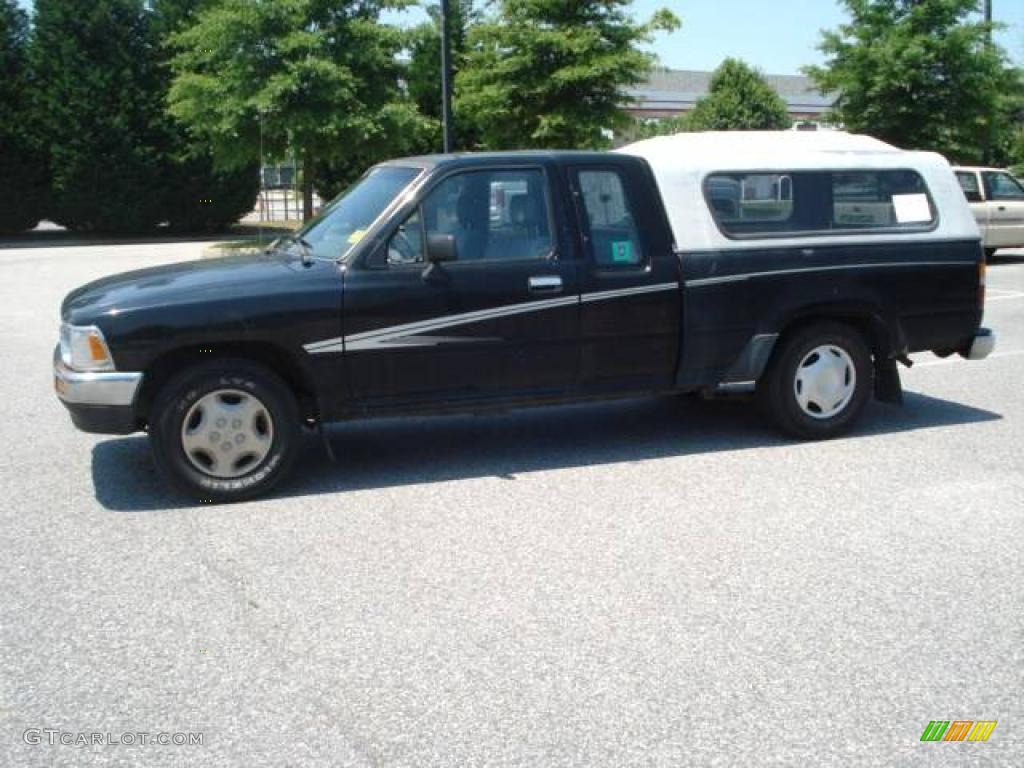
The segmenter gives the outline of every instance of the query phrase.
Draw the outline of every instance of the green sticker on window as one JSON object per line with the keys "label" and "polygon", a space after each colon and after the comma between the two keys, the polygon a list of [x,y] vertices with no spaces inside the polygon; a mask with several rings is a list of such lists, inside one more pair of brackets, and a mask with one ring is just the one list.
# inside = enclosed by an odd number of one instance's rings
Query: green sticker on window
{"label": "green sticker on window", "polygon": [[633,245],[631,241],[613,241],[611,244],[612,258],[612,262],[616,264],[630,264],[634,263],[633,254]]}

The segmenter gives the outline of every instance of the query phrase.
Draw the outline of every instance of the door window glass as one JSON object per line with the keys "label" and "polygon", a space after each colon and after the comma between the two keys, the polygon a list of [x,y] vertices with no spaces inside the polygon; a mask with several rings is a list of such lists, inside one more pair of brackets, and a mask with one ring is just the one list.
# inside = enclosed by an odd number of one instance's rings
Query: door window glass
{"label": "door window glass", "polygon": [[421,205],[392,237],[388,249],[389,264],[422,263],[424,259],[423,244],[429,235],[454,235],[459,262],[478,261],[501,261],[549,258],[554,250],[545,177],[540,170],[514,170],[475,171],[456,174],[446,179],[430,192]]}
{"label": "door window glass", "polygon": [[424,250],[424,240],[421,216],[418,208],[405,222],[391,238],[388,243],[387,254],[387,260],[389,265],[420,264],[425,263]]}
{"label": "door window glass", "polygon": [[956,175],[961,188],[968,202],[982,202],[982,198],[977,174],[972,172],[957,172]]}
{"label": "door window glass", "polygon": [[1007,173],[995,172],[985,172],[984,176],[989,198],[993,200],[1024,200],[1024,188],[1017,180]]}
{"label": "door window glass", "polygon": [[644,262],[642,247],[631,205],[618,172],[612,171],[585,170],[578,172],[577,177],[580,192],[589,227],[589,243],[592,257],[597,265],[602,268],[634,267]]}

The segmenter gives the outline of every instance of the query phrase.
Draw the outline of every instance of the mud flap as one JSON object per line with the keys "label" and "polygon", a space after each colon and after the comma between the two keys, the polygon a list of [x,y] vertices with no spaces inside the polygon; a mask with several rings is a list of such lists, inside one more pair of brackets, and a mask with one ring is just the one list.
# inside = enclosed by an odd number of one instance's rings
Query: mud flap
{"label": "mud flap", "polygon": [[874,382],[874,396],[878,401],[899,405],[903,405],[903,393],[896,359],[876,360],[874,367],[875,371]]}

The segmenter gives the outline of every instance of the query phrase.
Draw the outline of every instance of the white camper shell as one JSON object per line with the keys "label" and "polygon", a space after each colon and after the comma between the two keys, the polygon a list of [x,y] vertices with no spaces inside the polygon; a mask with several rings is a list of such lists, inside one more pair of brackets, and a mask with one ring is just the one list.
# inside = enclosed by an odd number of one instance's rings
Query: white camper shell
{"label": "white camper shell", "polygon": [[[647,159],[661,192],[678,251],[721,250],[751,247],[751,240],[771,239],[772,247],[824,245],[886,241],[904,241],[981,239],[978,227],[949,163],[937,153],[903,150],[870,137],[838,131],[801,132],[785,131],[683,133],[649,139],[623,147],[618,151]],[[771,212],[771,199],[784,206],[786,199],[786,174],[807,171],[833,171],[854,174],[872,171],[912,171],[921,177],[927,190],[861,199],[854,193],[845,202],[837,201],[834,221],[829,229],[795,232],[779,226],[776,231],[736,235],[723,226],[723,216],[730,214],[740,221],[752,211]],[[758,189],[758,183],[773,179],[774,190]],[[728,185],[741,177],[743,188],[730,192]],[[737,197],[735,210],[728,210],[730,193]]]}

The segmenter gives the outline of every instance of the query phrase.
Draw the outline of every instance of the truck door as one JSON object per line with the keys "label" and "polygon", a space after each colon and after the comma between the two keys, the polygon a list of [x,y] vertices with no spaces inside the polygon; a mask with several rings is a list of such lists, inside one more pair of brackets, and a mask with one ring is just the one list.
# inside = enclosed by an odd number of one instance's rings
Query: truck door
{"label": "truck door", "polygon": [[[352,396],[361,402],[384,405],[430,401],[456,402],[518,395],[558,394],[574,386],[578,370],[579,296],[576,264],[560,246],[556,200],[549,183],[550,175],[542,166],[500,166],[455,171],[434,183],[396,226],[384,245],[364,266],[350,270],[346,276],[344,321],[346,366]],[[457,259],[429,265],[426,256],[428,238],[441,236],[454,243]]]}
{"label": "truck door", "polygon": [[648,390],[672,387],[680,356],[681,305],[680,272],[669,228],[652,174],[642,163],[622,160],[575,166],[569,169],[570,185],[573,193],[582,245],[580,341],[581,345],[580,382],[583,390]]}
{"label": "truck door", "polygon": [[984,199],[979,174],[975,171],[956,171],[956,177],[967,200],[987,246],[988,246],[989,205]]}
{"label": "truck door", "polygon": [[1006,172],[984,171],[982,174],[989,212],[988,235],[985,242],[986,247],[1016,247],[1024,245],[1024,188],[1018,180]]}

